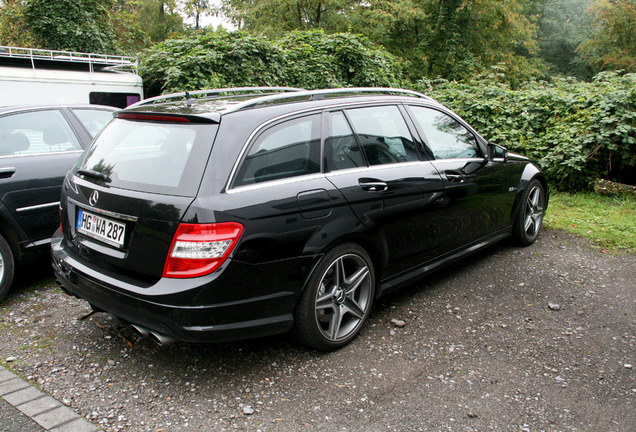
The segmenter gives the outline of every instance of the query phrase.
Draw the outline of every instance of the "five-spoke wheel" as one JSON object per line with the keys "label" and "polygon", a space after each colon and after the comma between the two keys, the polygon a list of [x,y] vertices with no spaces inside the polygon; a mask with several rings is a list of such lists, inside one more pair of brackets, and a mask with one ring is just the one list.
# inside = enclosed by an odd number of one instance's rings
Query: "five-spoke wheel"
{"label": "five-spoke wheel", "polygon": [[539,233],[546,208],[546,198],[544,186],[537,180],[533,180],[528,186],[525,193],[513,227],[513,237],[519,242],[524,245],[530,245],[535,241]]}
{"label": "five-spoke wheel", "polygon": [[318,265],[299,301],[295,315],[295,333],[302,343],[320,350],[333,350],[345,345],[356,336],[369,315],[375,292],[375,279],[372,261],[364,249],[354,244],[344,244],[329,251]]}

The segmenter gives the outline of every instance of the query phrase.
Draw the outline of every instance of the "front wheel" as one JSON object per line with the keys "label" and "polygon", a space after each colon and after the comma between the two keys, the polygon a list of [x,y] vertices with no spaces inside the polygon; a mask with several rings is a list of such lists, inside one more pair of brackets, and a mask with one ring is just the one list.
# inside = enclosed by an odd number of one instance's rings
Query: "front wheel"
{"label": "front wheel", "polygon": [[364,249],[354,244],[344,244],[329,251],[320,261],[306,288],[302,294],[296,307],[294,333],[301,343],[322,351],[335,350],[349,343],[358,333],[369,316],[375,292],[375,277],[372,261]]}
{"label": "front wheel", "polygon": [[0,299],[2,299],[8,292],[13,281],[15,265],[13,255],[10,247],[2,235],[0,235]]}
{"label": "front wheel", "polygon": [[539,233],[545,212],[547,202],[545,190],[543,184],[537,180],[532,180],[528,186],[523,196],[521,204],[513,226],[513,238],[522,245],[530,245],[535,241]]}

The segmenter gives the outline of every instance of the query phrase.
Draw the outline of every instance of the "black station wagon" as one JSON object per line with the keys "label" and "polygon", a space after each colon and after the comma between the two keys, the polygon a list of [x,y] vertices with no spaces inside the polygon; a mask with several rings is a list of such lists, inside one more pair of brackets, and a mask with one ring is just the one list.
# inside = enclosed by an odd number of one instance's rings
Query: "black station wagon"
{"label": "black station wagon", "polygon": [[119,112],[65,178],[61,200],[61,227],[52,240],[53,264],[59,284],[70,294],[86,300],[94,310],[108,312],[160,343],[174,340],[201,342],[235,340],[291,331],[301,342],[319,350],[332,350],[347,344],[360,332],[376,297],[509,236],[525,246],[536,241],[548,199],[546,180],[537,164],[488,142],[455,114],[425,95],[405,90],[369,88],[308,91],[260,87],[189,92],[148,99]]}
{"label": "black station wagon", "polygon": [[11,287],[17,264],[29,263],[33,258],[49,254],[51,237],[59,225],[59,202],[62,185],[66,174],[100,130],[112,119],[115,108],[95,105],[65,105],[61,106],[16,106],[0,107],[0,299],[4,297]]}

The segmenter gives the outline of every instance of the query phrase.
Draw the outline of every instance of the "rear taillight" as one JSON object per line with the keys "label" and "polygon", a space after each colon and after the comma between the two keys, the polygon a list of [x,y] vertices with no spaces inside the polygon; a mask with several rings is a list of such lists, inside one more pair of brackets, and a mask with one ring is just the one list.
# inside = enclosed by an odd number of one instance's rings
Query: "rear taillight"
{"label": "rear taillight", "polygon": [[212,272],[221,266],[236,245],[243,231],[243,225],[227,221],[226,223],[201,224],[180,224],[174,237],[164,269],[163,276],[171,278],[187,278],[203,276]]}

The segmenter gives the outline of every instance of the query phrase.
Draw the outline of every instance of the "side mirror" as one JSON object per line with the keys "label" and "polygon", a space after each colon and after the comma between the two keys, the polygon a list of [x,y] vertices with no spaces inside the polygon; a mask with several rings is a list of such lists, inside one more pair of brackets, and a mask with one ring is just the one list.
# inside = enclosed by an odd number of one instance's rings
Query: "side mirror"
{"label": "side mirror", "polygon": [[508,161],[508,152],[506,148],[502,146],[492,143],[488,143],[488,157],[489,161],[494,162],[504,162],[504,163]]}

